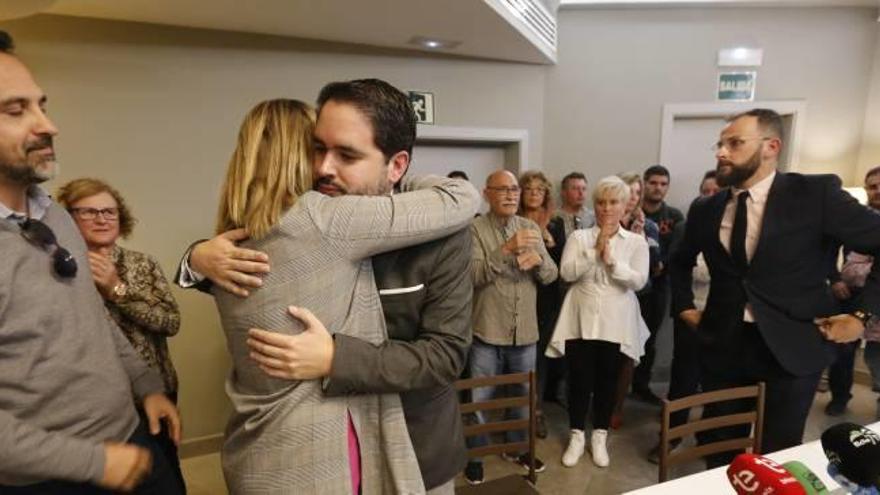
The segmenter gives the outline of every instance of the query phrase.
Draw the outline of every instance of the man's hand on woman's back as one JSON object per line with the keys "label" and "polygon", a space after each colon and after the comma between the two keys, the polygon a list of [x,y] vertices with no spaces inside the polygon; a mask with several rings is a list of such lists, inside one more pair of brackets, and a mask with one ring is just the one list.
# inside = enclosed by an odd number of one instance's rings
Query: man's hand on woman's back
{"label": "man's hand on woman's back", "polygon": [[189,266],[194,270],[225,290],[238,296],[245,297],[249,295],[248,289],[261,287],[262,281],[259,275],[270,272],[267,254],[257,251],[238,247],[237,243],[249,238],[243,229],[235,229],[221,234],[209,240],[201,242],[195,245],[190,253]]}

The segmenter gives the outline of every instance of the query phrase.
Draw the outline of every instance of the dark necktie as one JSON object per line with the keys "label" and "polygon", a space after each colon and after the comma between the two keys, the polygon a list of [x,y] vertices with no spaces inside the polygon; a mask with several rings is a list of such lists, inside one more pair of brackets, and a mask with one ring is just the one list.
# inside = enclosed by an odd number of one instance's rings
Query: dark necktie
{"label": "dark necktie", "polygon": [[748,261],[745,244],[747,229],[747,206],[746,201],[750,196],[748,191],[742,191],[737,198],[737,203],[730,242],[730,252],[735,265],[743,274],[748,268]]}

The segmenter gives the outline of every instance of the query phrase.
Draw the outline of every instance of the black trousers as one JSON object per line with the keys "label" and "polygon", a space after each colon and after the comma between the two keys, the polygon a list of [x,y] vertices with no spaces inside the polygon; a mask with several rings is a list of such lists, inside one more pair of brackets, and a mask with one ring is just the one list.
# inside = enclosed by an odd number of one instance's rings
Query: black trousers
{"label": "black trousers", "polygon": [[[700,388],[701,367],[700,362],[700,346],[696,331],[688,326],[677,316],[674,320],[674,343],[668,399],[673,400],[683,398],[697,393]],[[684,424],[688,420],[689,408],[670,414],[670,426],[674,427]]]}
{"label": "black trousers", "polygon": [[828,378],[832,402],[846,404],[852,397],[851,390],[854,379],[854,369],[856,352],[860,344],[860,340],[852,343],[840,344],[836,345],[836,357],[834,362],[829,368]]}
{"label": "black trousers", "polygon": [[586,417],[592,398],[593,412],[593,428],[608,430],[613,410],[616,390],[621,366],[620,344],[605,341],[573,339],[565,342],[565,358],[568,369],[569,396],[568,401],[570,429],[585,430]]}
{"label": "black trousers", "polygon": [[652,285],[651,290],[638,298],[642,317],[650,331],[650,336],[645,345],[645,352],[634,372],[632,389],[647,389],[650,383],[656,354],[656,337],[669,310],[668,292],[668,285],[664,278],[651,280]]}
{"label": "black trousers", "polygon": [[[712,391],[727,388],[750,385],[763,381],[766,385],[763,438],[761,453],[766,454],[801,444],[806,421],[821,373],[817,372],[806,376],[795,376],[783,369],[767,346],[755,324],[743,322],[738,343],[730,346],[728,358],[723,360],[731,365],[722,368],[712,361],[712,355],[703,354],[702,385],[704,391]],[[709,405],[704,409],[703,418],[744,412],[754,407],[754,400],[737,400]],[[698,442],[701,444],[745,436],[749,433],[749,425],[710,430],[698,436]],[[739,452],[731,452],[706,457],[707,467],[712,468],[729,464]],[[736,355],[737,359],[728,359]]]}
{"label": "black trousers", "polygon": [[[139,445],[149,450],[152,456],[152,467],[150,473],[132,493],[136,495],[183,495],[181,484],[155,437],[149,433],[148,426],[142,422],[128,439],[128,443]],[[0,494],[7,495],[113,495],[115,492],[100,488],[90,483],[76,483],[61,481],[50,481],[26,486],[0,486]]]}
{"label": "black trousers", "polygon": [[[162,429],[159,434],[152,437],[162,452],[171,469],[171,472],[178,481],[180,488],[180,495],[186,495],[187,491],[184,477],[181,469],[177,446],[170,436],[170,432],[166,425],[163,421],[161,424]],[[148,426],[149,422],[144,411],[139,406],[138,413],[144,426]],[[176,407],[178,400],[178,396],[177,391],[166,395]]]}

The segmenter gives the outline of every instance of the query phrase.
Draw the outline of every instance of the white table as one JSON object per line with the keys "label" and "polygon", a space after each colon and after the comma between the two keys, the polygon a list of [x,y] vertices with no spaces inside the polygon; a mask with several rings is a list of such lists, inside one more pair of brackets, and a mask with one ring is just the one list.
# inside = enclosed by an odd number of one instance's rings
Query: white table
{"label": "white table", "polygon": [[[692,475],[672,480],[659,484],[626,493],[634,495],[655,495],[710,494],[735,493],[726,476],[727,465]],[[796,460],[801,462],[812,470],[825,484],[829,490],[834,490],[840,487],[827,473],[828,461],[822,449],[820,441],[818,440],[773,453],[765,456],[781,464]],[[880,434],[880,422],[866,426]]]}

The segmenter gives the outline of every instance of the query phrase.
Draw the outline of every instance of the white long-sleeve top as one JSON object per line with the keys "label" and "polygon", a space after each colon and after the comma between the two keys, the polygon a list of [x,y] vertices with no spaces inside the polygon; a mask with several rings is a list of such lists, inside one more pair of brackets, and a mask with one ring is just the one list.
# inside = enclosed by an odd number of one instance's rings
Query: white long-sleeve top
{"label": "white long-sleeve top", "polygon": [[644,345],[650,333],[640,314],[639,305],[635,292],[646,284],[649,274],[649,255],[648,246],[644,236],[632,233],[622,228],[608,241],[614,263],[610,268],[598,255],[595,245],[600,230],[597,226],[586,230],[575,231],[567,240],[560,265],[560,275],[564,280],[573,284],[566,294],[557,323],[546,352],[548,357],[560,357],[564,355],[566,340],[578,339],[607,341],[620,344],[622,353],[637,362],[644,353]]}

